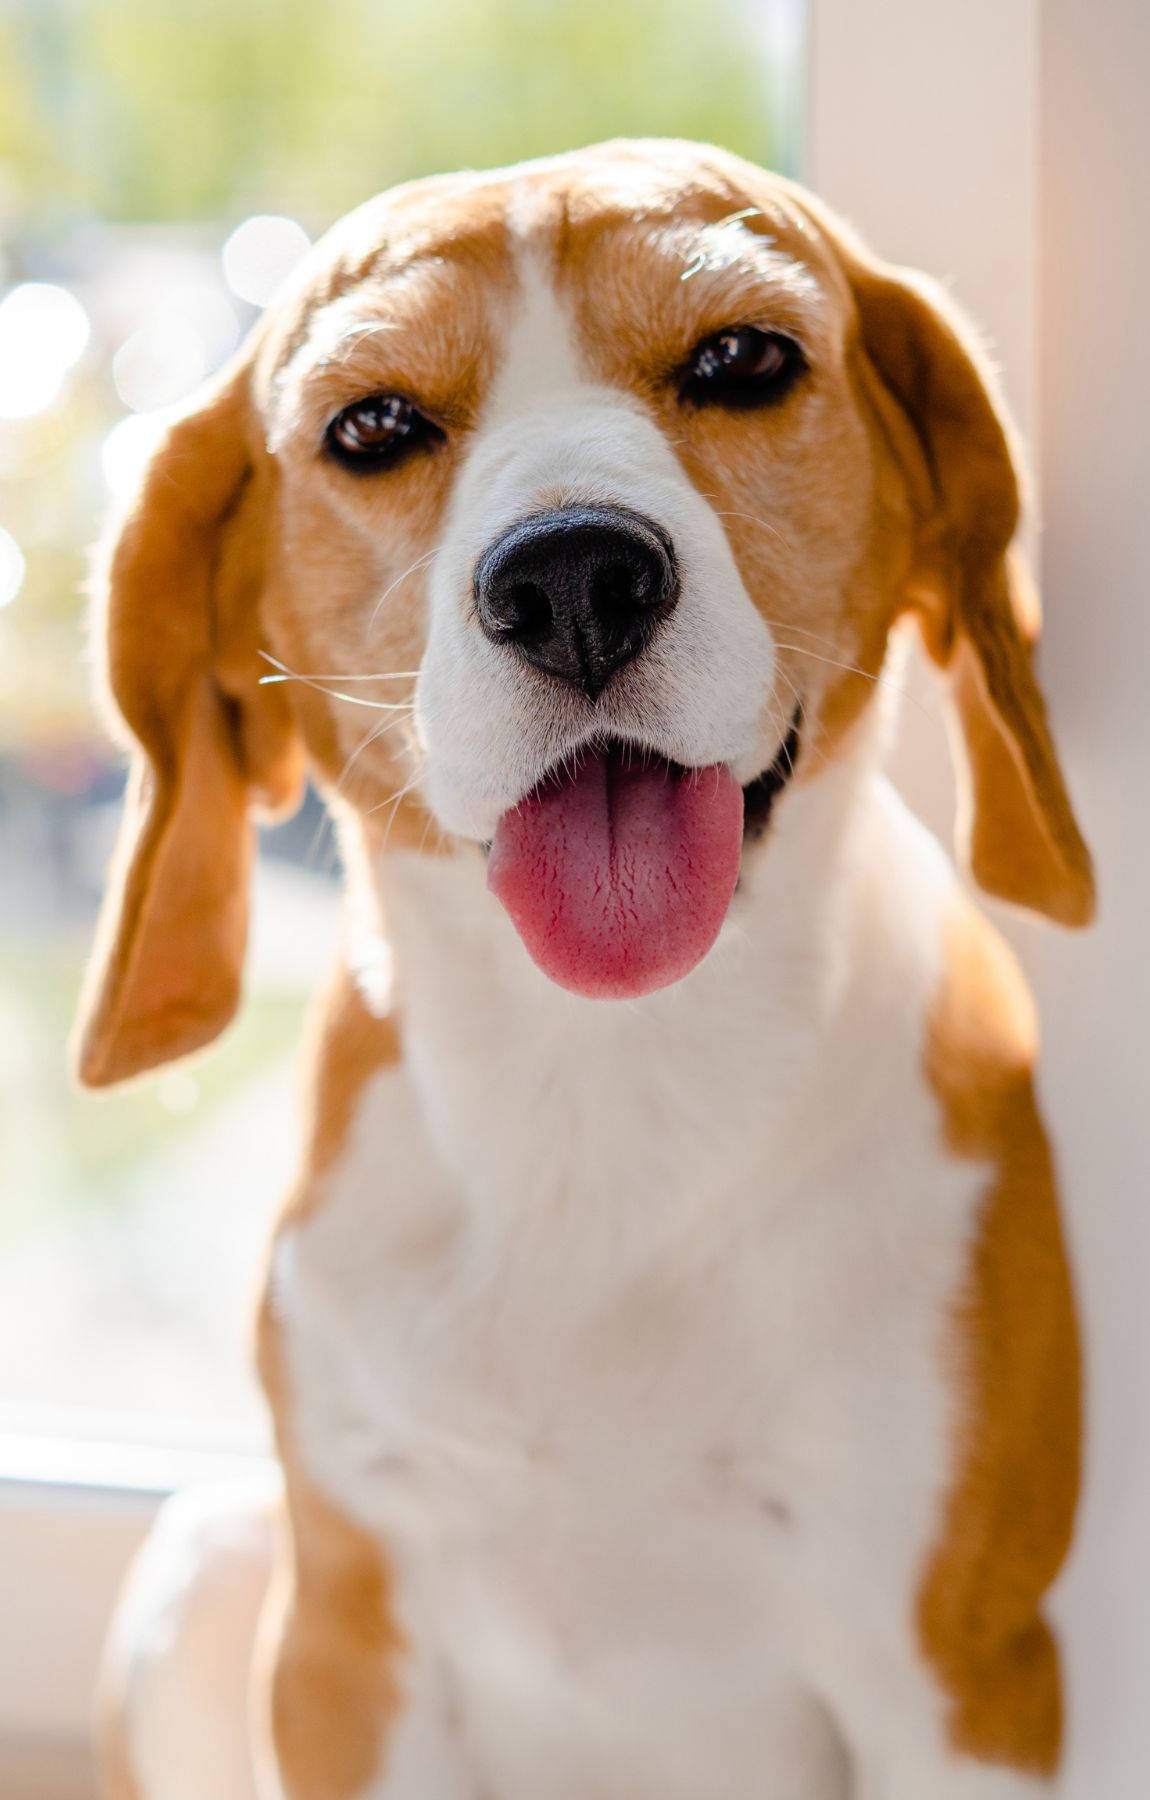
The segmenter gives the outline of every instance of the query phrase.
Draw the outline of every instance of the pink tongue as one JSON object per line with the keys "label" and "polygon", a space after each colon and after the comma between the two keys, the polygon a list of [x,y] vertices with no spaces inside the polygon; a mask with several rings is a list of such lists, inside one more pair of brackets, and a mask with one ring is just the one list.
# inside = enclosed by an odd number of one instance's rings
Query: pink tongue
{"label": "pink tongue", "polygon": [[716,939],[737,882],[742,844],[743,795],[731,772],[722,765],[684,772],[661,760],[640,764],[637,753],[614,749],[581,757],[576,773],[551,776],[499,821],[489,858],[487,884],[505,907],[534,962],[559,985],[588,997],[636,997],[680,979],[703,958]]}

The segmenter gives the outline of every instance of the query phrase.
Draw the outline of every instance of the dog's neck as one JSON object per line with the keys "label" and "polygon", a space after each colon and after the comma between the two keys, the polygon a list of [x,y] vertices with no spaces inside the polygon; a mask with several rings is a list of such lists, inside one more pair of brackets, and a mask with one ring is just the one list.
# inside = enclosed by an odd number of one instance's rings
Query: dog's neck
{"label": "dog's neck", "polygon": [[848,756],[784,793],[765,840],[748,848],[738,894],[716,947],[691,975],[669,988],[633,1002],[587,1001],[560,990],[532,965],[507,917],[486,889],[484,853],[472,844],[440,856],[388,853],[371,870],[371,902],[385,915],[405,1057],[441,1151],[467,1192],[496,1213],[503,1199],[560,1188],[581,1206],[588,1195],[654,1197],[663,1208],[744,1180],[748,1161],[795,1155],[807,1115],[821,1116],[814,1147],[828,1130],[822,1100],[833,1080],[841,1096],[869,1088],[868,1043],[894,1005],[891,938],[904,934],[891,862],[909,826],[877,773],[881,737],[877,728],[861,731]]}

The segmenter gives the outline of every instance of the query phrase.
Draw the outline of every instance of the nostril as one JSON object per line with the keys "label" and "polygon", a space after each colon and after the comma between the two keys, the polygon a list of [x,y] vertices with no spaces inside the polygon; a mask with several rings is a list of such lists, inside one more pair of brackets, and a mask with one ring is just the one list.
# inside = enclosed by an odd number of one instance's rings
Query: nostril
{"label": "nostril", "polygon": [[606,566],[597,572],[592,581],[591,590],[593,601],[606,607],[624,607],[646,604],[648,596],[646,590],[650,585],[639,571],[625,563],[617,562]]}
{"label": "nostril", "polygon": [[485,610],[489,627],[497,634],[520,638],[551,630],[553,623],[553,610],[548,596],[537,583],[521,581],[496,588],[488,594]]}

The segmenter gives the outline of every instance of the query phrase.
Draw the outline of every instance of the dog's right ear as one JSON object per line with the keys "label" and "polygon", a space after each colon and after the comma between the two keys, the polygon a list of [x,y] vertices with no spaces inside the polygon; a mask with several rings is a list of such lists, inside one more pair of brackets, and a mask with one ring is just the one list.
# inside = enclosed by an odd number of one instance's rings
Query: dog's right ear
{"label": "dog's right ear", "polygon": [[857,310],[859,363],[888,448],[902,469],[914,517],[912,568],[900,603],[916,617],[926,649],[944,678],[959,782],[958,848],[983,891],[1074,927],[1088,923],[1095,907],[1091,858],[1076,822],[1036,677],[1033,655],[1040,622],[1039,602],[1015,542],[1022,488],[1015,435],[985,357],[943,290],[914,272],[882,263],[820,204],[803,195],[802,205],[835,248]]}
{"label": "dog's right ear", "polygon": [[243,366],[226,372],[199,403],[172,426],[151,459],[139,492],[100,569],[97,602],[113,718],[132,749],[132,769],[120,839],[79,1011],[73,1052],[82,1083],[104,1087],[209,1043],[232,1017],[239,998],[246,933],[253,836],[250,807],[281,814],[299,802],[304,762],[283,687],[260,685],[261,613],[270,476]]}

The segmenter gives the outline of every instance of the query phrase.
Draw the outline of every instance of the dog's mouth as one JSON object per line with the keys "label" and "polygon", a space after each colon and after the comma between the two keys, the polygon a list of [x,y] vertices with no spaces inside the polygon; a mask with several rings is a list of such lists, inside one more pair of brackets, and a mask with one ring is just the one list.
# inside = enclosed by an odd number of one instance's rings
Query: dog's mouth
{"label": "dog's mouth", "polygon": [[798,712],[772,766],[743,789],[725,764],[692,770],[613,739],[580,752],[572,761],[550,771],[529,795],[500,819],[488,859],[488,886],[506,909],[534,962],[559,985],[587,997],[634,998],[679,980],[701,961],[717,938],[737,884],[744,838],[759,838],[765,831],[775,800],[794,771],[801,719]]}
{"label": "dog's mouth", "polygon": [[800,750],[803,709],[799,702],[792,716],[788,732],[773,762],[768,769],[744,787],[744,837],[749,841],[756,841],[765,834],[776,799],[794,775]]}

